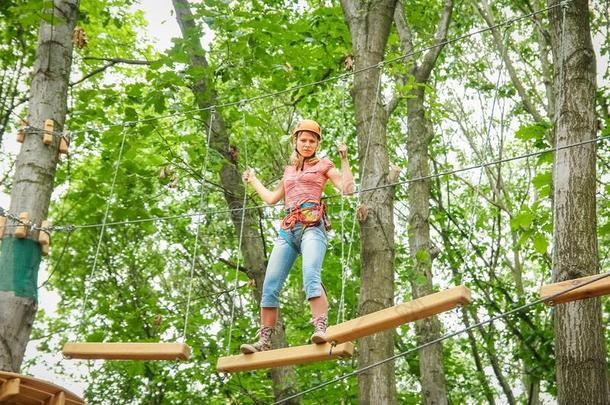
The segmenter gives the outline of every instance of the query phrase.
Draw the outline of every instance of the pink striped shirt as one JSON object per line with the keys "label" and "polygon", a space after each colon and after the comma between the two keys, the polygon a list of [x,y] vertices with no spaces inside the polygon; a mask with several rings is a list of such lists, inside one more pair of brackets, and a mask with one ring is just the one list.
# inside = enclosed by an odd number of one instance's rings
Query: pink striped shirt
{"label": "pink striped shirt", "polygon": [[293,165],[286,166],[282,180],[284,187],[285,195],[284,200],[286,208],[292,209],[303,203],[308,201],[319,202],[321,198],[323,190],[328,179],[328,171],[335,166],[329,159],[324,158],[317,163],[313,165],[305,163],[305,170],[296,170]]}

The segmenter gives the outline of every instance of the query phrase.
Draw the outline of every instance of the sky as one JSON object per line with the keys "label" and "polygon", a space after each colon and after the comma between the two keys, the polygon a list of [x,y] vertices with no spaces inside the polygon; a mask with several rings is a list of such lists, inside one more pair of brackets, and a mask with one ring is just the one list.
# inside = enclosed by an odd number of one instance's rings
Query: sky
{"label": "sky", "polygon": [[[149,30],[143,34],[153,42],[158,50],[162,51],[172,46],[172,38],[180,36],[179,28],[172,12],[173,8],[171,0],[142,0],[133,8],[143,10],[149,23]],[[56,384],[62,386],[78,395],[82,395],[85,387],[82,381],[69,380],[53,372],[52,365],[60,360],[65,367],[86,375],[87,371],[86,363],[81,361],[63,360],[60,353],[54,355],[50,354],[40,354],[36,349],[36,341],[32,341],[28,346],[26,354],[26,361],[37,356],[42,357],[44,361],[30,367],[27,371],[38,378],[47,380]],[[49,314],[53,314],[59,299],[56,293],[50,292],[43,288],[39,291],[39,306]],[[608,65],[608,59],[597,57],[598,69],[598,83],[603,85],[604,81],[602,76]],[[14,141],[14,137],[8,136],[3,146],[3,151],[9,151],[16,154],[19,150],[19,145]],[[9,202],[8,195],[0,193],[0,206],[8,208]],[[45,280],[48,275],[43,265],[40,271],[39,280]],[[595,48],[599,49],[602,38],[598,37],[594,39]],[[0,162],[0,172],[4,169]]]}

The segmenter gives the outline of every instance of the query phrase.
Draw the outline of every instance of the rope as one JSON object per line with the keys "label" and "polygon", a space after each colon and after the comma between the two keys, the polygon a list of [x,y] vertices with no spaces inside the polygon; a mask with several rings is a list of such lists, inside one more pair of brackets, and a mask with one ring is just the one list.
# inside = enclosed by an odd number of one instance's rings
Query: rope
{"label": "rope", "polygon": [[386,363],[419,351],[422,349],[438,343],[495,321],[523,311],[541,303],[546,302],[552,303],[555,298],[570,292],[606,278],[610,276],[610,272],[601,275],[579,285],[572,286],[547,297],[523,305],[457,331],[446,334],[436,339],[431,340],[416,347],[394,355],[392,356],[338,377],[327,381],[313,387],[277,401],[272,405],[280,404],[320,389],[359,374]]}
{"label": "rope", "polygon": [[[370,124],[367,133],[367,142],[362,167],[360,171],[363,176],[368,160],[368,156],[372,131],[375,121],[377,108],[381,87],[381,83],[384,64],[382,62],[377,65],[379,68],[379,73],[375,96],[375,101],[374,101]],[[345,284],[347,274],[342,271],[342,286],[340,303],[340,307],[338,313],[338,318],[341,314],[342,319],[344,319],[345,306],[344,307]],[[347,265],[350,263],[356,223],[357,223],[357,218],[353,218],[348,248],[348,253],[346,261]],[[362,199],[362,194],[358,192],[358,199],[355,207],[359,207]],[[357,213],[357,209],[353,211]]]}
{"label": "rope", "polygon": [[[213,109],[217,110],[228,107],[237,106],[268,98],[273,98],[281,95],[299,90],[304,88],[311,87],[342,79],[371,69],[377,68],[379,64],[365,67],[328,78],[291,87],[280,91],[261,94],[261,95],[230,102],[222,102],[218,104],[207,107],[188,110],[138,120],[126,121],[122,123],[103,126],[98,128],[90,127],[76,131],[69,131],[73,135],[84,133],[91,130],[100,131],[116,127],[121,127],[189,114],[196,113]],[[399,56],[380,62],[383,64],[395,63],[435,48],[440,47],[457,42],[500,27],[508,26],[525,19],[544,13],[572,0],[568,0],[560,3],[516,17],[498,23],[494,25],[470,32],[454,38],[448,39],[437,44],[420,48]],[[43,130],[39,128],[30,127],[41,131]],[[58,137],[63,134],[58,132]]]}
{"label": "rope", "polygon": [[[359,194],[389,187],[400,186],[408,184],[412,182],[448,176],[481,168],[499,165],[510,162],[526,159],[544,154],[607,140],[610,139],[610,135],[604,136],[560,146],[506,158],[499,159],[475,165],[455,169],[415,178],[358,190],[356,190],[351,194]],[[31,221],[21,221],[18,216],[1,207],[0,208],[0,216],[5,216],[22,225],[26,225],[33,230],[44,230],[49,232],[56,231],[67,231],[81,229],[97,228],[103,225],[108,227],[129,224],[167,220],[197,216],[204,214],[212,215],[229,213],[245,208],[232,209],[215,209],[203,210],[199,212],[180,214],[170,216],[154,217],[131,220],[109,222],[105,224],[99,223],[80,225],[68,224],[70,225],[53,225],[45,228],[34,225]],[[260,205],[245,207],[246,210],[277,208],[280,204],[272,205],[261,204]],[[324,200],[336,199],[341,195],[323,197]]]}
{"label": "rope", "polygon": [[[492,149],[490,141],[491,133],[493,125],[493,119],[499,92],[499,87],[505,63],[504,64],[504,59],[501,54],[500,57],[501,62],[498,70],[497,77],[494,89],[494,95],[492,101],[491,110],[489,116],[485,139],[487,143],[487,146],[490,150],[490,154],[492,153]],[[473,192],[470,210],[470,229],[468,233],[468,239],[465,246],[469,246],[471,242],[474,228],[476,221],[475,201],[482,181],[483,174],[483,170],[479,170],[479,177]],[[503,42],[507,42],[507,37],[508,31],[505,31],[504,35]],[[502,118],[501,125],[503,129],[504,124],[503,119]]]}
{"label": "rope", "polygon": [[[116,163],[116,165],[112,180],[110,192],[103,219],[101,228],[95,253],[93,267],[87,279],[91,279],[96,271],[99,254],[106,226],[106,223],[114,194],[115,187],[121,160],[123,154],[127,131],[123,131],[123,135]],[[84,324],[86,316],[86,306],[89,295],[89,290],[87,287],[87,280],[85,280],[84,287],[84,297],[81,312],[83,317],[81,321],[80,332],[84,333]]]}
{"label": "rope", "polygon": [[[341,292],[339,306],[336,323],[344,322],[345,316],[345,289],[347,277],[347,266],[345,258],[345,212],[344,208],[345,200],[343,190],[341,190],[340,219],[340,226],[341,254],[340,258],[341,270]],[[346,110],[346,96],[347,92],[344,92],[342,99],[342,118],[343,126],[347,128],[346,121],[347,121],[345,112]],[[344,175],[342,169],[341,174],[341,183],[343,188]]]}
{"label": "rope", "polygon": [[411,182],[441,177],[486,167],[493,166],[517,160],[530,158],[536,156],[546,153],[553,152],[556,150],[561,150],[609,139],[610,139],[610,135],[609,135],[577,142],[564,146],[555,148],[548,148],[540,151],[528,153],[508,158],[499,159],[481,164],[465,167],[420,177],[399,182],[392,183],[355,191],[354,194],[374,191],[378,189],[407,184]]}
{"label": "rope", "polygon": [[[196,258],[200,233],[200,225],[202,216],[199,215],[195,223],[196,228],[194,245],[191,263],[187,300],[182,337],[183,341],[186,341],[187,327],[191,304],[192,288]],[[211,110],[206,142],[206,149],[204,157],[204,161],[202,165],[200,185],[200,198],[198,207],[199,211],[203,210],[205,185],[205,174],[207,173],[207,169],[209,150],[210,141],[214,116],[214,110]]]}
{"label": "rope", "polygon": [[338,313],[337,311],[337,316],[336,325],[344,321],[345,317],[345,303],[344,305],[345,297],[345,289],[347,277],[347,268],[344,249],[345,245],[345,226],[344,215],[345,217],[344,205],[345,199],[341,198],[340,219],[340,228],[341,250],[340,256],[341,272],[341,292]]}
{"label": "rope", "polygon": [[[245,219],[247,196],[246,186],[244,186],[244,194],[241,211],[242,211],[238,244],[237,258],[235,272],[232,299],[230,320],[229,335],[226,350],[227,354],[230,353],[232,334],[234,324],[235,302],[235,298],[237,294],[238,281],[243,235],[243,231]],[[245,163],[247,167],[248,161],[247,136],[247,130],[245,112],[245,108],[242,112],[244,136],[244,151]]]}
{"label": "rope", "polygon": [[38,290],[39,289],[45,286],[51,279],[53,275],[59,267],[59,266],[68,247],[70,238],[72,236],[72,232],[69,232],[66,237],[60,254],[58,258],[55,262],[52,269],[48,272],[48,276],[46,280],[38,286]]}

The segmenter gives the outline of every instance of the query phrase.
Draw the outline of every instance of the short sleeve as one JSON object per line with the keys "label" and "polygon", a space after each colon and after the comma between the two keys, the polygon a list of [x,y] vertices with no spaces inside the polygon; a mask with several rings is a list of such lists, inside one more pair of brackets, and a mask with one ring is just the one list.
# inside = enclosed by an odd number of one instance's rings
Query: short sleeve
{"label": "short sleeve", "polygon": [[335,167],[334,163],[328,159],[327,160],[326,158],[322,160],[322,168],[321,173],[325,175],[328,179],[328,171],[333,168]]}

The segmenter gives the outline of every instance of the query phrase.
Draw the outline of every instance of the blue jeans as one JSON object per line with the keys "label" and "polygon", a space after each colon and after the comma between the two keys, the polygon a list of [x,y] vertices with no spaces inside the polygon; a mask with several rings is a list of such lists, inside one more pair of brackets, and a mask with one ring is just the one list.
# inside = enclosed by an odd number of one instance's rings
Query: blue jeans
{"label": "blue jeans", "polygon": [[281,230],[280,235],[276,240],[267,266],[261,302],[261,307],[279,307],[279,295],[287,277],[298,255],[302,253],[303,281],[304,289],[307,299],[320,297],[322,288],[321,277],[321,269],[327,246],[327,237],[323,222],[319,226],[304,228],[300,222],[291,230]]}

